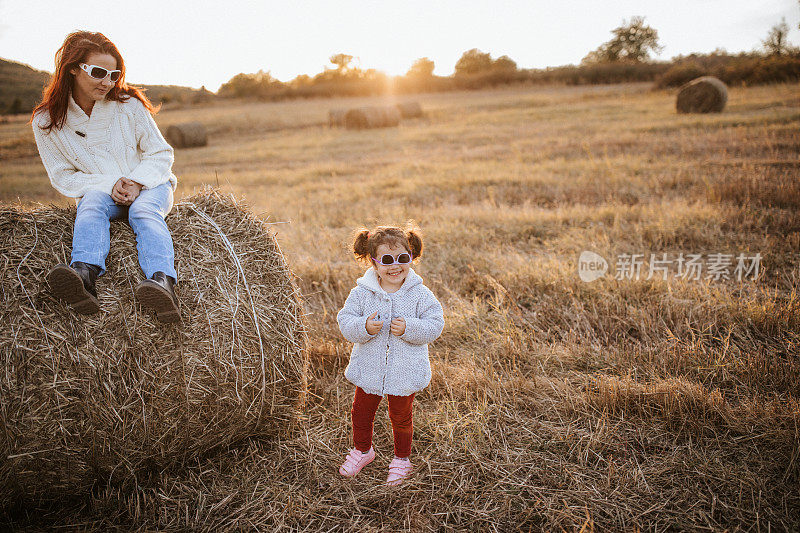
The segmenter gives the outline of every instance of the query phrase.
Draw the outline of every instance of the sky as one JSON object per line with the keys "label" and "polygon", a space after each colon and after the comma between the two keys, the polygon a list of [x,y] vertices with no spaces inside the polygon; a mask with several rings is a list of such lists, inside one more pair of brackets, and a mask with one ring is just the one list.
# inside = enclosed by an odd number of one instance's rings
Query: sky
{"label": "sky", "polygon": [[417,57],[428,57],[434,61],[437,75],[451,75],[462,52],[475,47],[494,56],[509,55],[522,69],[577,64],[590,51],[611,38],[611,30],[634,16],[644,16],[646,23],[656,29],[664,49],[658,59],[722,48],[732,53],[757,49],[772,27],[784,18],[790,27],[789,42],[800,46],[800,2],[793,0],[567,0],[560,2],[533,0],[408,0],[398,1],[308,0],[261,1],[161,0],[95,1],[33,0],[0,0],[0,57],[52,72],[54,54],[68,33],[79,29],[102,32],[116,44],[126,62],[128,82],[137,84],[168,84],[207,88],[214,91],[236,74],[265,70],[284,82],[300,74],[314,75],[330,65],[327,58],[338,52],[355,56],[354,66],[377,69],[392,75],[405,73]]}

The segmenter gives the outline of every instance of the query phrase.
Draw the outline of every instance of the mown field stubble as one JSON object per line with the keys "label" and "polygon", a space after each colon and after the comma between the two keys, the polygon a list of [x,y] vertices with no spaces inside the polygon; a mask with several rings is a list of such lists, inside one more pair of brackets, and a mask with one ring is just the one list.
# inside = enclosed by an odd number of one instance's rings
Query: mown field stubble
{"label": "mown field stubble", "polygon": [[[328,109],[378,101],[364,98],[278,103],[225,103],[203,108],[165,109],[156,117],[161,127],[191,119],[203,122],[210,132],[209,147],[175,151],[180,197],[207,183],[245,198],[253,210],[276,224],[274,228],[306,298],[312,363],[307,418],[294,436],[276,442],[248,442],[126,492],[99,486],[91,499],[18,510],[9,518],[16,525],[72,524],[84,529],[125,529],[476,530],[600,529],[605,530],[800,530],[800,254],[800,98],[797,84],[731,89],[725,112],[711,116],[675,114],[674,93],[650,90],[648,84],[593,87],[513,89],[419,96],[428,116],[387,130],[349,131],[325,127]],[[417,269],[445,306],[446,331],[432,346],[433,382],[416,401],[413,458],[418,468],[413,480],[399,489],[382,486],[391,452],[391,431],[384,407],[378,413],[375,444],[380,458],[350,482],[335,473],[350,442],[349,410],[353,389],[343,376],[350,348],[338,332],[335,317],[361,269],[347,252],[351,229],[364,224],[401,223],[410,217],[425,230],[427,248]],[[0,190],[3,202],[66,202],[49,186],[26,123],[0,124]],[[759,277],[723,280],[647,277],[649,254],[762,254]],[[589,284],[577,277],[578,256],[587,249],[609,260],[609,274]],[[613,279],[618,255],[644,253],[645,263],[640,279]]]}

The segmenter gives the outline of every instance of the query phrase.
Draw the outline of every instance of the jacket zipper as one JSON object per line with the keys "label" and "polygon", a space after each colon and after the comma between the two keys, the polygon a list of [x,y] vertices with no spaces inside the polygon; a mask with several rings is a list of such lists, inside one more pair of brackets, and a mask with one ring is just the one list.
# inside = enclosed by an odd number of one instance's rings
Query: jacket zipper
{"label": "jacket zipper", "polygon": [[386,375],[388,372],[388,357],[389,349],[388,338],[387,341],[387,347],[385,355],[385,366],[383,378],[382,383],[382,395],[386,394],[385,393],[385,383]]}
{"label": "jacket zipper", "polygon": [[[385,393],[385,383],[386,375],[388,372],[388,358],[390,347],[391,333],[390,330],[387,336],[387,343],[385,355],[385,365],[383,377],[382,382],[382,395],[386,394]],[[389,317],[393,316],[392,302],[390,300],[390,308]],[[391,319],[390,322],[389,331],[391,327]]]}

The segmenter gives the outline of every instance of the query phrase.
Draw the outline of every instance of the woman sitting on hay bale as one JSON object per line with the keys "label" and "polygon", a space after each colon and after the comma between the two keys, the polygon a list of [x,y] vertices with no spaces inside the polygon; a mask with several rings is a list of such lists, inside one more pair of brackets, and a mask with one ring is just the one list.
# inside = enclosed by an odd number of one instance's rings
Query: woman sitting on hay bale
{"label": "woman sitting on hay bale", "polygon": [[100,310],[95,287],[96,278],[104,273],[110,246],[110,219],[127,218],[136,236],[140,265],[147,278],[136,287],[136,298],[144,306],[155,310],[160,321],[173,323],[181,318],[174,292],[176,276],[172,238],[164,219],[171,209],[177,180],[172,172],[173,150],[160,133],[151,115],[155,108],[139,89],[126,84],[124,63],[116,46],[102,34],[80,31],[69,35],[57,53],[55,73],[45,90],[43,100],[35,109],[31,120],[39,153],[54,188],[64,195],[78,200],[70,265],[57,265],[47,276],[54,295],[67,301],[78,313],[91,314]]}

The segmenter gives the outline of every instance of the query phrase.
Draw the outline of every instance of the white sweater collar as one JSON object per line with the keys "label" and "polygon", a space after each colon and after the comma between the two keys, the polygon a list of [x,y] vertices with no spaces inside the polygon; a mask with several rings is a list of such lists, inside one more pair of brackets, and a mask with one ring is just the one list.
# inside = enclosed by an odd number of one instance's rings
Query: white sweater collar
{"label": "white sweater collar", "polygon": [[67,111],[66,124],[70,129],[78,129],[82,128],[86,129],[90,126],[96,130],[106,129],[114,113],[112,113],[114,102],[107,100],[96,101],[92,109],[91,116],[88,116],[76,102],[70,93]]}
{"label": "white sweater collar", "polygon": [[[357,284],[370,290],[377,293],[385,293],[386,291],[381,287],[374,267],[370,267],[363,276],[357,279]],[[402,294],[414,286],[422,283],[423,280],[411,267],[405,281],[395,294]]]}

